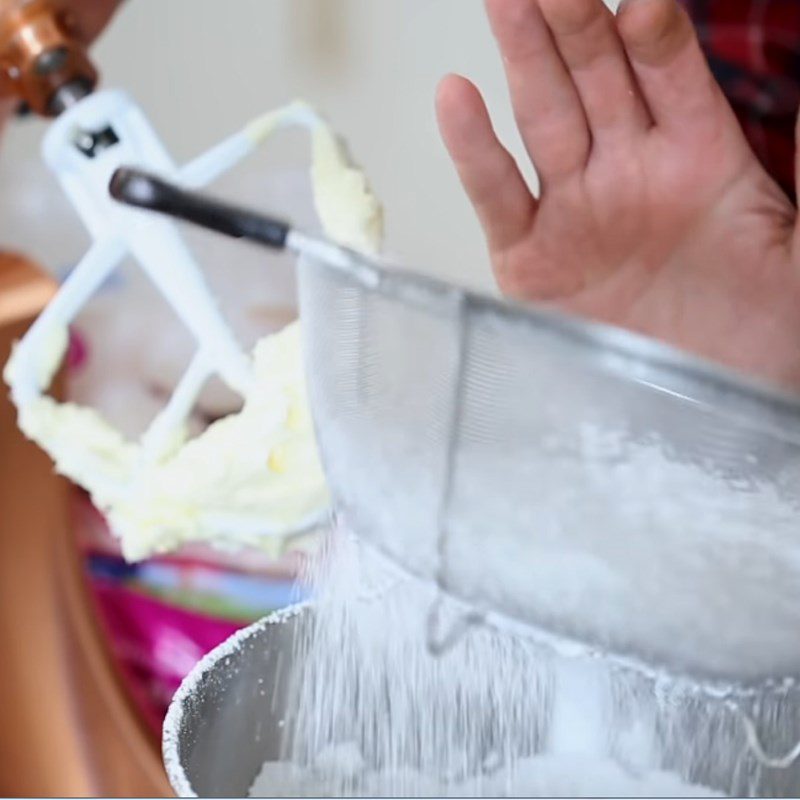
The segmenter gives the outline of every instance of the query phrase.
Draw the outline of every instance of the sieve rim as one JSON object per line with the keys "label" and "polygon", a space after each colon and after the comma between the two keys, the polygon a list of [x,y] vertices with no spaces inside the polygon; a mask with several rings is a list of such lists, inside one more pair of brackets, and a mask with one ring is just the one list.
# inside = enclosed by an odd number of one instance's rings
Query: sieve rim
{"label": "sieve rim", "polygon": [[[344,250],[347,258],[327,259],[328,247],[307,252],[299,257],[300,266],[321,267],[358,285],[366,292],[379,294],[431,312],[441,313],[443,304],[462,311],[495,313],[578,348],[587,365],[613,374],[623,380],[644,385],[657,392],[671,394],[686,402],[705,406],[716,414],[744,418],[752,425],[770,429],[781,438],[800,443],[800,394],[762,378],[758,378],[641,333],[607,323],[588,319],[538,303],[525,303],[445,281],[423,272],[406,268],[384,259],[379,260],[351,250]],[[344,249],[335,247],[341,257]]]}

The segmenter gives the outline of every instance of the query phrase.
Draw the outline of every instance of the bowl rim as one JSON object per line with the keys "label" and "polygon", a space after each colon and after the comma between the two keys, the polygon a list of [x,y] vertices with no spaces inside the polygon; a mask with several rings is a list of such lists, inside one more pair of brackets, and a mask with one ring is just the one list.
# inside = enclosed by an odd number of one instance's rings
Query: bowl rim
{"label": "bowl rim", "polygon": [[186,772],[180,756],[181,728],[184,720],[186,703],[195,694],[205,678],[217,665],[223,659],[229,657],[243,646],[246,641],[262,632],[271,625],[282,624],[309,611],[312,603],[306,600],[272,612],[253,623],[237,631],[203,656],[185,677],[170,702],[162,727],[162,755],[164,767],[171,786],[178,797],[198,797]]}

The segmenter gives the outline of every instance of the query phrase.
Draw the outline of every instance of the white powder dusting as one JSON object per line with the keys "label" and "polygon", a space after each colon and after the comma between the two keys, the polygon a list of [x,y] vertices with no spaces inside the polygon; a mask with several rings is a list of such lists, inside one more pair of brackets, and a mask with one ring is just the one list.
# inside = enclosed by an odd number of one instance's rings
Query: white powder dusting
{"label": "white powder dusting", "polygon": [[250,789],[249,797],[333,797],[345,782],[353,784],[352,797],[395,796],[397,784],[413,786],[417,796],[445,797],[718,797],[722,795],[700,786],[688,784],[673,773],[656,771],[640,774],[627,771],[613,760],[595,760],[571,756],[543,755],[519,761],[511,777],[494,774],[462,781],[446,782],[408,770],[403,774],[370,771],[365,765],[358,749],[351,744],[325,750],[311,767],[301,768],[286,762],[266,762]]}

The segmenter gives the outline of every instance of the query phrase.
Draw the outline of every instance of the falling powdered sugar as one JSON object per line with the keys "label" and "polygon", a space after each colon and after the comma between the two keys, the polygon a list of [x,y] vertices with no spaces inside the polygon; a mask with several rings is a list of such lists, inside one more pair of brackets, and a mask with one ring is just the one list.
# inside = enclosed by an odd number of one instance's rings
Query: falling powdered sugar
{"label": "falling powdered sugar", "polygon": [[[718,793],[751,795],[777,785],[775,774],[760,764],[748,747],[744,712],[752,716],[759,731],[780,749],[796,734],[786,715],[797,699],[793,687],[775,688],[772,694],[713,697],[697,684],[628,670],[605,659],[560,653],[529,638],[487,625],[471,625],[443,652],[434,656],[429,649],[427,621],[432,605],[438,603],[445,621],[462,613],[457,605],[441,597],[435,585],[408,577],[366,545],[341,532],[329,544],[313,578],[318,591],[311,625],[300,629],[295,644],[295,672],[281,762],[267,762],[251,788],[251,796],[712,796]],[[798,780],[796,767],[778,777],[780,785]]]}

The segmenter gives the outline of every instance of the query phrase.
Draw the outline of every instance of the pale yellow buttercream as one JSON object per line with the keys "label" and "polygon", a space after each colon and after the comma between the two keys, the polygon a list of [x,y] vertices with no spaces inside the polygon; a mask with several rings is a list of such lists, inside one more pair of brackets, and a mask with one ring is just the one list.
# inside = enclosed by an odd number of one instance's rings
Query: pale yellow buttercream
{"label": "pale yellow buttercream", "polygon": [[[254,543],[277,553],[285,535],[301,529],[322,515],[328,504],[328,492],[318,456],[306,395],[300,323],[293,323],[283,330],[258,342],[252,355],[254,381],[241,411],[217,422],[191,441],[179,430],[157,460],[148,460],[140,443],[128,441],[95,410],[41,396],[19,408],[20,428],[52,456],[57,470],[85,488],[108,519],[115,534],[120,537],[125,557],[134,560],[173,549],[185,542],[206,541],[223,547]],[[301,124],[312,129],[312,181],[316,206],[325,233],[337,242],[369,253],[378,250],[382,234],[382,212],[362,173],[351,165],[341,142],[306,104],[296,103],[258,119],[245,132],[259,142],[283,124]],[[39,374],[46,387],[64,352],[65,333],[62,328],[40,355]],[[20,366],[13,355],[4,372],[7,382]]]}

